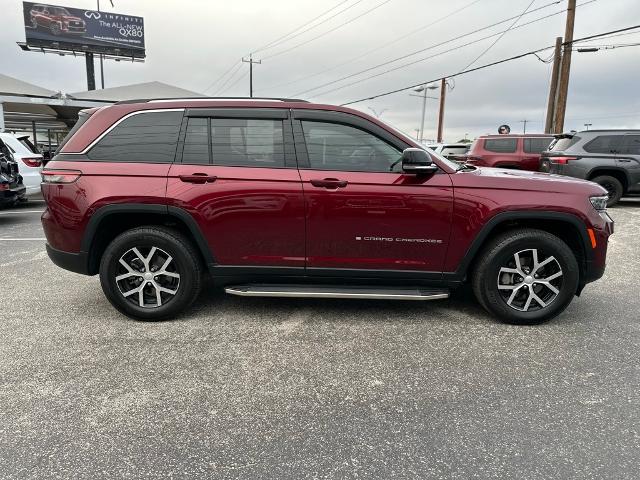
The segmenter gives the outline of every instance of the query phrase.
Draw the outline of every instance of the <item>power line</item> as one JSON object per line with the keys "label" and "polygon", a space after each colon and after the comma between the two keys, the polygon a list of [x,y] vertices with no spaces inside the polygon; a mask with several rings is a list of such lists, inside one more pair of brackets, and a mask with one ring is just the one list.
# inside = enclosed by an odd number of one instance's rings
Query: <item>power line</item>
{"label": "power line", "polygon": [[[446,75],[426,81],[422,80],[421,82],[411,85],[378,94],[356,100],[351,101],[341,104],[343,106],[359,103],[363,101],[371,100],[396,93],[415,88],[424,84],[435,82],[445,78],[455,77],[511,61],[554,48],[554,46],[548,46],[539,49],[526,52],[514,56],[499,60],[463,71]],[[572,40],[574,41],[564,43],[577,43],[588,39],[601,37],[607,35],[636,29],[640,28],[640,24],[624,28]]]}
{"label": "power line", "polygon": [[[294,33],[334,10],[342,5],[351,1],[352,0],[343,0],[341,2],[293,30],[286,34],[252,51],[252,54],[272,47],[282,43],[292,38],[294,38],[318,26],[334,17],[335,15],[296,35],[290,38],[286,38]],[[239,64],[235,63],[230,66],[228,70],[215,80],[206,88],[202,92],[206,92],[215,86],[214,85],[219,84],[218,92],[222,87],[220,86],[225,84],[233,76],[226,78],[226,81],[222,84],[219,83]],[[358,0],[357,2],[349,6],[336,14],[337,15],[355,6],[363,0]]]}
{"label": "power line", "polygon": [[206,88],[202,92],[205,93],[209,90],[215,85],[219,83],[233,68],[237,66],[237,62],[236,62],[227,70],[220,76],[215,80]]}
{"label": "power line", "polygon": [[380,3],[357,16],[352,18],[348,21],[344,22],[325,32],[312,38],[281,51],[267,56],[262,58],[266,60],[283,54],[300,47],[312,42],[327,35],[328,34],[333,32],[374,11],[375,10],[388,3],[393,0],[385,0]]}
{"label": "power line", "polygon": [[237,78],[233,83],[229,85],[223,90],[218,92],[220,94],[221,94],[227,91],[233,87],[242,80],[249,74],[249,70],[246,70],[244,74]]}
{"label": "power line", "polygon": [[[413,56],[418,54],[458,40],[505,23],[518,17],[517,15],[502,20],[481,28],[476,29],[472,31],[429,46],[392,59],[337,79],[300,92],[295,95],[300,95],[353,77],[359,75]],[[561,0],[557,0],[527,12],[527,15],[543,9],[557,4],[561,2]],[[566,10],[563,10],[557,13],[562,13]],[[490,38],[495,35],[493,35],[484,38]]]}
{"label": "power line", "polygon": [[345,65],[350,64],[373,53],[378,53],[383,48],[387,48],[415,34],[440,22],[464,10],[477,3],[482,0],[474,0],[469,3],[431,22],[395,39],[368,50],[363,53],[344,61],[325,70],[290,81],[270,86],[265,88],[270,90],[276,88],[289,85],[313,78],[338,68]]}
{"label": "power line", "polygon": [[[314,26],[289,38],[294,33],[312,23],[351,0],[344,0],[305,23],[295,29],[271,42],[251,51],[252,54],[271,48],[300,35],[316,27],[329,20],[334,17],[328,18]],[[353,7],[363,0],[360,0],[338,13],[337,15]]]}
{"label": "power line", "polygon": [[242,62],[239,62],[236,66],[236,67],[233,71],[222,84],[219,85],[217,89],[214,93],[214,96],[222,92],[225,87],[235,76],[238,72],[242,66]]}
{"label": "power line", "polygon": [[[526,13],[536,0],[532,0],[529,4],[525,9],[514,21],[509,28],[508,28],[500,34],[491,45],[490,45],[473,60],[467,65],[460,70],[465,70],[471,66],[482,57],[502,39],[506,33],[510,31]],[[526,128],[526,122],[525,124],[525,130]]]}
{"label": "power line", "polygon": [[[505,31],[501,31],[469,42],[434,54],[429,56],[418,59],[389,69],[357,80],[319,93],[313,96],[316,97],[355,85],[367,80],[381,76],[392,72],[445,54],[450,53],[501,34]],[[511,29],[512,30],[522,28],[529,25],[563,13],[566,11],[562,10],[517,26]],[[338,82],[335,82],[329,82],[328,85]]]}

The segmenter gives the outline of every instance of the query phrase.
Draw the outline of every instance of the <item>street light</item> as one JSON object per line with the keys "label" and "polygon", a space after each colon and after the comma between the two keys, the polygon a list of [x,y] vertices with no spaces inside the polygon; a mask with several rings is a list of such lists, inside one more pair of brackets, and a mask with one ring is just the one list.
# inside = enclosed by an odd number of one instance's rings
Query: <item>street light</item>
{"label": "street light", "polygon": [[587,131],[588,131],[590,126],[592,126],[592,123],[585,123],[584,126],[585,126]]}
{"label": "street light", "polygon": [[426,102],[427,98],[436,98],[427,96],[428,90],[435,90],[439,87],[433,84],[426,85],[420,86],[413,90],[418,93],[423,92],[422,99],[423,97],[422,111],[422,115],[419,141],[423,144],[424,138],[424,128],[426,109]]}

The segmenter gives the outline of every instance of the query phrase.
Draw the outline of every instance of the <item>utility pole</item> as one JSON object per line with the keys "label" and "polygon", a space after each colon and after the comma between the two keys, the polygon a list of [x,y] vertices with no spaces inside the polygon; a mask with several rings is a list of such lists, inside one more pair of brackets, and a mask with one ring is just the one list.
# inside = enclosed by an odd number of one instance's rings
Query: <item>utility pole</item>
{"label": "utility pole", "polygon": [[446,91],[446,87],[447,85],[445,77],[441,79],[440,97],[439,114],[438,118],[437,141],[439,143],[441,143],[443,139],[443,130],[444,114]]}
{"label": "utility pole", "polygon": [[529,121],[530,120],[525,119],[518,122],[523,123],[523,134],[526,134],[526,126]]}
{"label": "utility pole", "polygon": [[252,58],[252,54],[250,54],[248,60],[244,58],[242,58],[242,62],[247,63],[249,63],[250,75],[250,96],[252,99],[253,95],[253,64],[261,64],[261,60],[254,61]]}
{"label": "utility pole", "polygon": [[569,82],[571,61],[571,54],[573,46],[573,36],[575,20],[576,0],[568,0],[568,5],[561,66],[558,87],[558,95],[556,107],[554,126],[555,133],[562,133],[564,126]]}
{"label": "utility pole", "polygon": [[557,37],[555,46],[553,63],[549,94],[545,127],[545,133],[554,133],[554,121],[556,106],[557,104],[558,84],[561,60],[562,37]]}

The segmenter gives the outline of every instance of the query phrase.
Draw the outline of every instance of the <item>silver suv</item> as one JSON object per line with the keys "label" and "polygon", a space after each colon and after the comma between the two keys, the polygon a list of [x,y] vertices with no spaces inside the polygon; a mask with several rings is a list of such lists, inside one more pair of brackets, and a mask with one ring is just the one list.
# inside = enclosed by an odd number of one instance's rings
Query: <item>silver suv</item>
{"label": "silver suv", "polygon": [[593,181],[601,185],[608,191],[609,199],[607,206],[611,206],[617,203],[624,194],[640,193],[640,130],[590,130],[568,134],[557,135],[547,151],[542,154],[540,161],[540,171],[554,173]]}

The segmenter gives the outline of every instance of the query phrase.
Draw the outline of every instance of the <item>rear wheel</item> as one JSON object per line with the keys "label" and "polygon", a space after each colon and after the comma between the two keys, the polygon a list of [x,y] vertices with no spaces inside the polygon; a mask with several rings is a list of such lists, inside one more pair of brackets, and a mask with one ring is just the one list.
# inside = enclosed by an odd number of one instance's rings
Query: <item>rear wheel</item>
{"label": "rear wheel", "polygon": [[606,175],[602,175],[592,179],[593,182],[597,183],[606,189],[608,193],[609,199],[606,206],[610,207],[618,203],[624,192],[624,188],[621,182],[616,178],[612,176]]}
{"label": "rear wheel", "polygon": [[197,253],[189,241],[179,233],[160,227],[144,227],[130,230],[120,235],[109,244],[102,257],[100,267],[100,279],[104,293],[113,306],[126,315],[141,320],[161,320],[173,317],[188,307],[196,299],[201,287],[201,266]]}
{"label": "rear wheel", "polygon": [[559,238],[544,231],[532,229],[520,229],[507,232],[497,237],[490,242],[479,256],[480,260],[474,268],[472,279],[473,290],[479,302],[485,309],[508,323],[521,324],[537,324],[554,317],[563,311],[571,301],[577,290],[579,275],[578,263],[571,249]]}

